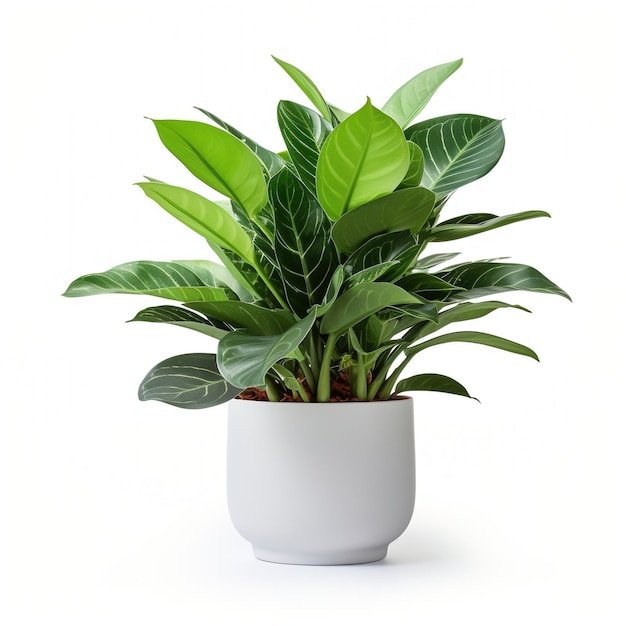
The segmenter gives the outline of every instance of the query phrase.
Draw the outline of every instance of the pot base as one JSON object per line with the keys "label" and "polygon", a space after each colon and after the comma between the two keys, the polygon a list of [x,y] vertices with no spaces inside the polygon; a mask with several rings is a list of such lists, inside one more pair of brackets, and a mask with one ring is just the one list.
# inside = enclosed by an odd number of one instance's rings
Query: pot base
{"label": "pot base", "polygon": [[264,561],[281,564],[302,565],[320,566],[329,565],[349,565],[369,563],[382,560],[386,557],[388,548],[387,546],[382,546],[373,548],[339,551],[306,553],[308,552],[291,552],[254,547],[253,550],[257,559]]}

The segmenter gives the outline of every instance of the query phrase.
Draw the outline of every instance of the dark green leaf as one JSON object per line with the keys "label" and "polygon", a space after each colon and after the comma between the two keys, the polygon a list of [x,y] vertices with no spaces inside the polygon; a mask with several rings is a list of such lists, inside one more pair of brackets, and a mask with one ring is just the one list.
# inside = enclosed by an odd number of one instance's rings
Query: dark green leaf
{"label": "dark green leaf", "polygon": [[416,294],[428,300],[440,300],[449,294],[465,290],[463,288],[451,284],[434,275],[421,272],[417,272],[401,278],[396,283],[408,292]]}
{"label": "dark green leaf", "polygon": [[311,306],[320,302],[325,294],[338,263],[336,251],[330,237],[330,223],[325,213],[300,180],[287,169],[284,170],[271,179],[269,186],[269,197],[274,210],[276,224],[275,251],[288,303],[298,315],[304,315]]}
{"label": "dark green leaf", "polygon": [[180,408],[195,409],[209,408],[228,401],[240,393],[241,389],[231,386],[220,374],[217,367],[215,355],[211,354],[192,353],[175,356],[165,360],[158,364],[146,375],[139,388],[139,399],[143,401],[150,400],[157,400]]}
{"label": "dark green leaf", "polygon": [[431,391],[448,393],[474,399],[468,392],[465,387],[450,377],[438,374],[421,374],[399,381],[396,386],[395,393],[403,393],[409,391]]}
{"label": "dark green leaf", "polygon": [[219,342],[217,357],[220,371],[227,380],[233,385],[244,388],[264,385],[266,374],[274,364],[288,357],[297,349],[307,336],[316,318],[316,311],[312,310],[306,317],[289,328],[286,332],[276,336],[253,336],[240,331],[229,333]]}
{"label": "dark green leaf", "polygon": [[399,187],[401,188],[412,187],[416,187],[420,185],[423,176],[424,168],[424,157],[420,147],[412,141],[407,142],[409,148],[410,160],[409,167],[406,174]]}
{"label": "dark green leaf", "polygon": [[334,224],[332,232],[333,239],[339,250],[349,254],[355,251],[362,245],[376,235],[409,230],[418,230],[427,219],[434,205],[435,197],[433,193],[426,189],[417,187],[400,190],[367,203],[344,214]]}
{"label": "dark green leaf", "polygon": [[[404,232],[392,233],[375,236],[363,244],[353,253],[349,257],[345,263],[346,268],[353,274],[373,266],[392,261],[400,260],[401,256],[408,251],[415,249],[416,245],[416,239],[407,231]],[[390,278],[387,282],[392,282]]]}
{"label": "dark green leaf", "polygon": [[243,302],[229,301],[225,302],[187,302],[185,305],[206,315],[210,318],[224,322],[235,328],[243,330],[251,335],[274,335],[281,334],[292,326],[294,322],[294,316],[287,311],[267,309],[257,305]]}
{"label": "dark green leaf", "polygon": [[445,194],[480,178],[489,172],[497,163],[503,151],[505,142],[501,121],[475,115],[459,114],[440,117],[419,123],[406,130],[406,137],[420,146],[424,155],[425,166],[422,184],[438,194]]}
{"label": "dark green leaf", "polygon": [[190,300],[213,301],[228,301],[228,294],[225,289],[206,285],[198,274],[182,262],[167,262],[137,261],[123,264],[104,272],[85,275],[73,281],[63,295],[70,297],[76,297],[109,293],[149,295],[181,301]]}
{"label": "dark green leaf", "polygon": [[462,287],[467,291],[451,296],[454,300],[467,299],[509,291],[520,290],[535,292],[555,294],[571,299],[566,292],[552,282],[537,270],[527,265],[495,262],[476,262],[461,264],[448,271],[438,272],[436,276],[456,286]]}
{"label": "dark green leaf", "polygon": [[278,123],[292,161],[302,181],[310,192],[314,195],[316,194],[316,170],[320,152],[323,144],[331,131],[331,125],[314,111],[293,102],[281,101],[278,106]]}
{"label": "dark green leaf", "polygon": [[393,261],[389,261],[366,268],[351,275],[346,281],[346,287],[352,287],[363,282],[373,282],[377,280],[387,272],[391,268],[399,264],[399,261],[395,260]]}
{"label": "dark green leaf", "polygon": [[414,264],[414,269],[419,271],[423,271],[431,268],[448,261],[458,256],[460,253],[441,253],[439,254],[434,254],[420,259]]}
{"label": "dark green leaf", "polygon": [[206,318],[184,308],[168,305],[146,308],[138,313],[130,322],[141,321],[155,323],[165,323],[191,329],[217,339],[220,339],[230,331],[219,328],[209,322]]}
{"label": "dark green leaf", "polygon": [[[487,217],[483,214],[478,214],[477,216],[467,215],[440,223],[432,229],[430,234],[429,239],[437,242],[450,241],[489,231],[503,226],[526,220],[542,217],[550,217],[549,213],[542,211],[527,211],[498,217],[491,215]],[[479,221],[469,221],[474,217],[474,219],[486,218]]]}
{"label": "dark green leaf", "polygon": [[343,265],[339,265],[336,269],[332,276],[326,292],[321,301],[320,305],[316,307],[318,317],[324,315],[329,308],[330,308],[337,298],[343,284],[345,273]]}

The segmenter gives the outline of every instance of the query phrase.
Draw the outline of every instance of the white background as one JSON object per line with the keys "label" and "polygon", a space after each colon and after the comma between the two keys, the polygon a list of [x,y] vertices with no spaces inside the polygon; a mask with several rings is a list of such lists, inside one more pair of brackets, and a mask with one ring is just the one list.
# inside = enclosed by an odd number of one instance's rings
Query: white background
{"label": "white background", "polygon": [[[619,597],[625,586],[624,417],[623,251],[623,53],[619,18],[608,2],[368,2],[159,2],[144,2],[10,2],[0,11],[2,80],[2,328],[0,453],[0,621],[8,626],[61,624],[253,624],[269,617],[275,624],[603,624],[626,624],[626,611]],[[514,299],[535,312],[500,311],[471,325],[533,346],[542,363],[476,346],[439,347],[427,352],[411,371],[437,371],[458,377],[483,404],[435,394],[416,395],[417,501],[413,522],[381,564],[333,568],[289,567],[258,562],[229,523],[225,499],[225,408],[190,413],[136,400],[136,386],[150,366],[173,354],[210,349],[207,340],[179,328],[122,323],[152,301],[125,295],[71,300],[59,296],[74,277],[136,259],[203,258],[207,253],[203,240],[174,221],[131,184],[148,175],[199,190],[200,184],[161,146],[148,118],[202,119],[192,106],[208,108],[269,147],[280,147],[274,109],[279,98],[305,100],[270,57],[271,53],[304,69],[333,103],[354,111],[370,96],[379,107],[402,82],[424,68],[463,56],[466,61],[426,108],[426,117],[466,111],[506,119],[507,150],[490,176],[456,193],[447,215],[476,211],[501,213],[543,208],[553,215],[441,247],[468,252],[466,258],[505,256],[536,266],[571,293],[574,304],[554,296],[521,295]]]}

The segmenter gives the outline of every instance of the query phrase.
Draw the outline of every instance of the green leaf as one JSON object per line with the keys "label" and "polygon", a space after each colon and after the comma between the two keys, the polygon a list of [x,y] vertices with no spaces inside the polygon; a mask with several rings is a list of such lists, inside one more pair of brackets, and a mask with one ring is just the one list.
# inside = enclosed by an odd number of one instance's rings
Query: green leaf
{"label": "green leaf", "polygon": [[293,325],[286,331],[280,335],[270,336],[256,336],[237,331],[228,334],[220,342],[218,346],[217,358],[220,371],[225,378],[233,385],[244,388],[265,385],[265,376],[272,366],[276,363],[292,354],[304,340],[309,332],[316,318],[315,308],[304,318]]}
{"label": "green leaf", "polygon": [[231,250],[248,263],[253,264],[255,260],[254,249],[251,239],[232,216],[224,209],[216,204],[193,192],[182,188],[160,183],[136,183],[147,195],[168,212],[184,224],[219,247]]}
{"label": "green leaf", "polygon": [[319,158],[317,172],[317,196],[331,220],[336,221],[343,213],[377,198],[391,193],[402,181],[409,167],[409,148],[400,127],[389,117],[374,107],[368,99],[365,105],[334,129],[324,144]]}
{"label": "green leaf", "polygon": [[343,284],[345,273],[343,265],[339,265],[336,269],[332,276],[326,292],[320,303],[320,305],[316,307],[318,317],[323,316],[336,300]]}
{"label": "green leaf", "polygon": [[332,116],[329,107],[318,88],[306,74],[294,66],[273,56],[272,57],[292,79],[309,99],[321,114],[328,122],[332,122]]}
{"label": "green leaf", "polygon": [[408,230],[418,231],[429,217],[434,205],[435,197],[433,193],[424,188],[417,187],[400,190],[372,201],[342,215],[333,226],[332,237],[339,250],[349,254],[357,250],[361,245],[377,235]]}
{"label": "green leaf", "polygon": [[337,254],[330,237],[331,225],[324,211],[298,178],[287,169],[284,170],[271,179],[269,186],[269,197],[274,210],[276,226],[275,243],[275,251],[288,303],[294,312],[303,316],[310,307],[320,302],[327,289],[338,263]]}
{"label": "green leaf", "polygon": [[274,310],[265,308],[254,304],[234,301],[227,301],[223,302],[186,302],[185,306],[200,312],[212,319],[219,320],[228,324],[233,327],[254,335],[272,335],[281,334],[292,326],[294,322],[294,316],[287,311],[278,309]]}
{"label": "green leaf", "polygon": [[421,272],[446,262],[458,256],[460,253],[440,253],[438,254],[434,254],[420,259],[414,264],[414,269]]}
{"label": "green leaf", "polygon": [[538,357],[534,351],[527,347],[509,340],[493,335],[485,333],[472,331],[461,331],[442,335],[426,341],[407,349],[404,353],[409,357],[411,357],[427,348],[437,345],[453,342],[466,342],[480,344],[521,355],[530,357],[538,361]]}
{"label": "green leaf", "polygon": [[220,339],[230,331],[214,326],[205,318],[193,312],[180,307],[165,305],[146,308],[138,313],[130,322],[141,321],[155,323],[165,323],[191,329],[217,339]]}
{"label": "green leaf", "polygon": [[418,145],[411,141],[408,141],[409,153],[410,160],[409,167],[405,176],[399,186],[401,188],[412,187],[416,187],[420,185],[423,176],[424,168],[424,157],[421,149]]}
{"label": "green leaf", "polygon": [[423,71],[411,79],[397,90],[382,108],[385,113],[391,117],[404,129],[423,109],[440,86],[450,76],[462,65],[462,58],[453,62],[442,64]]}
{"label": "green leaf", "polygon": [[73,281],[63,295],[69,297],[76,297],[109,293],[150,295],[180,301],[190,300],[213,301],[228,301],[228,293],[222,288],[206,286],[201,277],[183,262],[167,262],[137,261],[123,264],[101,273],[88,274]]}
{"label": "green leaf", "polygon": [[372,266],[391,261],[400,260],[403,254],[416,248],[416,240],[408,231],[402,232],[379,235],[371,238],[360,246],[355,252],[351,254],[345,263],[346,268],[352,273],[356,273]]}
{"label": "green leaf", "polygon": [[368,317],[386,307],[407,304],[419,304],[421,301],[399,287],[391,283],[376,282],[374,283],[362,283],[350,288],[339,297],[323,317],[320,330],[323,334],[342,333]]}
{"label": "green leaf", "polygon": [[328,105],[332,115],[336,118],[337,124],[342,122],[349,117],[349,113],[329,103]]}
{"label": "green leaf", "polygon": [[406,334],[404,338],[406,341],[413,342],[423,337],[438,331],[449,324],[472,320],[483,317],[496,310],[504,308],[512,308],[531,313],[529,310],[521,306],[497,301],[484,301],[482,302],[469,302],[458,304],[440,312],[436,321],[423,325],[417,326]]}
{"label": "green leaf", "polygon": [[424,155],[425,165],[422,184],[437,194],[445,194],[480,178],[486,174],[496,165],[502,154],[505,143],[501,121],[476,115],[459,114],[435,118],[416,124],[405,131],[407,139],[413,141],[421,148]]}
{"label": "green leaf", "polygon": [[249,147],[265,166],[270,176],[272,176],[282,169],[285,165],[284,160],[277,154],[263,147],[247,136],[212,113],[199,107],[194,107],[207,116],[216,123]]}
{"label": "green leaf", "polygon": [[447,271],[438,272],[436,276],[456,286],[462,287],[467,291],[451,296],[455,300],[472,298],[509,291],[519,290],[560,295],[570,300],[569,295],[537,270],[527,265],[495,262],[473,262],[459,265]]}
{"label": "green leaf", "polygon": [[241,301],[252,302],[254,298],[252,294],[237,280],[231,271],[224,266],[209,260],[191,260],[179,261],[187,267],[195,272],[203,281],[207,285],[226,288],[230,289]]}
{"label": "green leaf", "polygon": [[409,391],[431,391],[448,393],[474,399],[468,392],[466,388],[454,379],[444,375],[428,373],[424,374],[416,375],[398,382],[395,389],[396,394],[403,393]]}
{"label": "green leaf", "polygon": [[389,261],[366,268],[351,275],[346,281],[346,287],[352,287],[364,282],[374,282],[382,276],[392,267],[399,264],[399,261],[395,260],[393,261]]}
{"label": "green leaf", "polygon": [[[441,223],[432,229],[429,236],[429,240],[439,242],[450,241],[466,237],[485,232],[507,225],[526,220],[542,217],[550,217],[548,212],[536,210],[516,213],[498,217],[499,216],[492,215],[480,221],[472,222],[468,221],[473,217],[470,215],[466,215],[451,219]],[[482,218],[485,214],[477,214]]]}
{"label": "green leaf", "polygon": [[314,195],[316,194],[316,170],[320,152],[323,144],[331,131],[331,127],[328,122],[321,117],[314,111],[303,106],[289,101],[280,101],[278,107],[278,121],[280,130],[290,155],[291,160],[307,189]]}
{"label": "green leaf", "polygon": [[175,156],[201,181],[235,201],[253,218],[267,202],[266,184],[261,163],[249,147],[231,134],[221,129],[201,122],[170,120],[153,120],[161,140],[168,150]]}
{"label": "green leaf", "polygon": [[180,408],[195,409],[209,408],[228,401],[239,394],[241,390],[230,385],[220,374],[217,367],[215,355],[211,354],[194,353],[175,356],[165,360],[158,364],[146,375],[139,388],[139,399],[143,401],[150,400],[157,400]]}
{"label": "green leaf", "polygon": [[463,287],[456,286],[449,283],[434,275],[422,272],[417,272],[401,278],[397,281],[397,285],[408,291],[428,300],[440,300],[449,294],[464,291]]}

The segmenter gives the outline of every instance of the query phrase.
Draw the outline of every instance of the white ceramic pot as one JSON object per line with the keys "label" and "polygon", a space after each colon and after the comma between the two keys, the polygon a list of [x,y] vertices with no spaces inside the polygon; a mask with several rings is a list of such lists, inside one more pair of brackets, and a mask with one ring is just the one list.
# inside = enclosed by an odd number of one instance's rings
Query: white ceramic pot
{"label": "white ceramic pot", "polygon": [[256,557],[262,560],[281,563],[319,565],[366,563],[383,559],[390,543],[401,535],[411,519],[415,497],[415,460],[412,398],[404,398],[383,402],[361,402],[312,404],[232,400],[229,405],[228,438],[228,501],[231,518],[238,532],[251,543]]}

